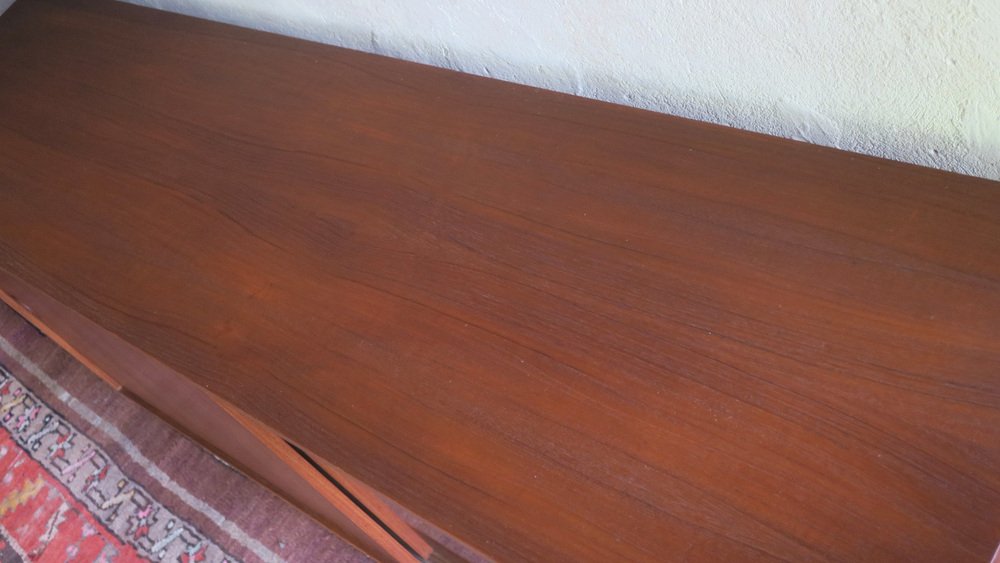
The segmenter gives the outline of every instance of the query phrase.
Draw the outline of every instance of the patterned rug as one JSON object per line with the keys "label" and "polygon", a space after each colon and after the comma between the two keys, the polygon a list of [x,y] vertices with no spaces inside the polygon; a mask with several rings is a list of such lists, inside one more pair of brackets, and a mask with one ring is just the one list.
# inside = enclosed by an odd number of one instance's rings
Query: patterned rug
{"label": "patterned rug", "polygon": [[0,562],[62,561],[111,562],[149,561],[192,562],[281,561],[297,562],[368,561],[366,556],[125,397],[116,393],[4,304],[0,303],[0,475]]}

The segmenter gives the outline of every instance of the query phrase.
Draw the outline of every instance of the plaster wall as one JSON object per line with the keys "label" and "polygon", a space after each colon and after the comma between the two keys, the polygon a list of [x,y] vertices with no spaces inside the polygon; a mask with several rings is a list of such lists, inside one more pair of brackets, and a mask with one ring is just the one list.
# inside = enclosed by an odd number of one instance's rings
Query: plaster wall
{"label": "plaster wall", "polygon": [[1000,179],[1000,0],[985,0],[503,0],[129,0],[140,4],[609,101],[993,179]]}

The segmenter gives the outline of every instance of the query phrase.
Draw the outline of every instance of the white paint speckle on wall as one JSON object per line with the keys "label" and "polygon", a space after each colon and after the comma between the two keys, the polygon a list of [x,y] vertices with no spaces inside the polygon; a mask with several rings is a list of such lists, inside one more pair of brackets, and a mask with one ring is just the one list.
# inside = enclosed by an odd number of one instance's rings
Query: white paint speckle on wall
{"label": "white paint speckle on wall", "polygon": [[1000,0],[991,0],[659,0],[345,0],[129,0],[140,4],[609,101],[993,179],[1000,179]]}

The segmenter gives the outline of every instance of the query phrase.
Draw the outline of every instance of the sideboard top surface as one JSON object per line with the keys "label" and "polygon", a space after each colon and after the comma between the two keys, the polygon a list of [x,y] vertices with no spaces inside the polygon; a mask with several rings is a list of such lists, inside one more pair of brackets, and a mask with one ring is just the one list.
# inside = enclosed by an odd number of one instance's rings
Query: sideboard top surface
{"label": "sideboard top surface", "polygon": [[986,560],[1000,537],[1000,184],[111,2],[20,0],[0,20],[0,266],[477,548],[503,559],[589,559]]}

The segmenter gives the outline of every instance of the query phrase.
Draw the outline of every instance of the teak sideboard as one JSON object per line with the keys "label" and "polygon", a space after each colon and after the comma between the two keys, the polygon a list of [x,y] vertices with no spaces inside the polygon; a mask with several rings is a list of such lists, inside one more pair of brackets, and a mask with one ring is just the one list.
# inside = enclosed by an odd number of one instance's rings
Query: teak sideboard
{"label": "teak sideboard", "polygon": [[1000,541],[1000,183],[800,143],[109,1],[19,0],[0,19],[0,296],[102,377],[380,560],[673,561],[987,561]]}

